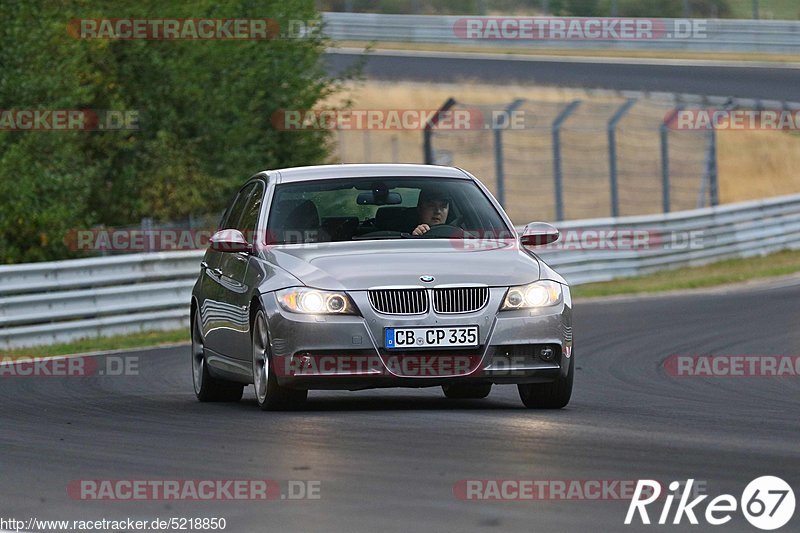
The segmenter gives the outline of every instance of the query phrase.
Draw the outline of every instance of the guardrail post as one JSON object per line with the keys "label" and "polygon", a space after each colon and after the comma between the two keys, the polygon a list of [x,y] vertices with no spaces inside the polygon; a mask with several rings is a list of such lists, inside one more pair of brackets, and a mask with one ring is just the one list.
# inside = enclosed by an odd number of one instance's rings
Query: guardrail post
{"label": "guardrail post", "polygon": [[572,100],[558,115],[554,120],[551,126],[553,153],[554,186],[555,204],[555,217],[558,222],[564,219],[564,213],[562,183],[561,154],[560,135],[560,130],[563,123],[574,111],[582,102],[581,100]]}
{"label": "guardrail post", "polygon": [[665,118],[660,127],[661,168],[662,172],[662,210],[664,214],[670,212],[670,181],[669,158],[669,148],[668,144],[669,128],[668,124],[675,120],[678,113],[683,109],[684,105],[677,105]]}
{"label": "guardrail post", "polygon": [[610,199],[611,197],[611,217],[619,217],[619,210],[617,168],[616,133],[616,128],[618,123],[622,118],[633,106],[637,100],[631,98],[621,105],[607,123],[607,130],[609,157]]}
{"label": "guardrail post", "polygon": [[447,112],[452,106],[456,104],[456,100],[451,97],[443,104],[437,112],[426,124],[423,133],[423,140],[424,158],[425,164],[433,164],[434,160],[432,141],[432,129],[438,122],[443,113]]}
{"label": "guardrail post", "polygon": [[495,166],[497,199],[501,206],[505,207],[505,191],[504,160],[502,138],[502,132],[511,123],[511,115],[518,107],[524,103],[524,99],[517,99],[505,108],[503,113],[503,117],[504,124],[498,124],[495,116],[492,117],[492,126],[494,137]]}

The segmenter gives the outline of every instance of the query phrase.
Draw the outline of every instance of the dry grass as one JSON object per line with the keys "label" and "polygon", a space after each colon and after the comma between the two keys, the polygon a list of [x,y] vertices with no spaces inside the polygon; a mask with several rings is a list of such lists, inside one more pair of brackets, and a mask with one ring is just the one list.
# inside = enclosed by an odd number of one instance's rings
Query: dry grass
{"label": "dry grass", "polygon": [[800,135],[793,133],[766,131],[722,131],[718,137],[718,152],[720,187],[720,202],[727,203],[800,192]]}
{"label": "dry grass", "polygon": [[[546,103],[565,103],[578,98],[585,101],[565,125],[562,135],[563,170],[569,178],[564,185],[570,200],[566,206],[566,218],[582,218],[608,215],[609,195],[607,182],[608,166],[605,121],[623,101],[618,94],[608,91],[591,91],[518,85],[492,86],[465,80],[454,84],[366,82],[350,87],[345,97],[352,99],[354,109],[437,109],[449,96],[467,104],[499,109],[518,98],[529,100],[522,108],[535,122],[532,129],[506,136],[506,207],[513,221],[521,223],[531,218],[531,206],[537,206],[536,218],[553,219],[552,149],[549,125],[560,107]],[[721,131],[718,137],[720,200],[727,203],[800,192],[800,134],[758,131]],[[617,138],[621,215],[655,213],[661,209],[659,140],[657,126],[670,106],[641,102],[620,123]],[[423,162],[422,131],[341,131],[336,133],[335,162]],[[703,159],[702,134],[678,134],[671,137],[670,171],[675,177],[672,199],[674,210],[695,207]],[[435,143],[437,148],[451,151],[455,156],[455,164],[476,173],[495,193],[493,139],[490,131],[475,131],[440,137]],[[340,105],[343,96],[324,103],[321,107]]]}

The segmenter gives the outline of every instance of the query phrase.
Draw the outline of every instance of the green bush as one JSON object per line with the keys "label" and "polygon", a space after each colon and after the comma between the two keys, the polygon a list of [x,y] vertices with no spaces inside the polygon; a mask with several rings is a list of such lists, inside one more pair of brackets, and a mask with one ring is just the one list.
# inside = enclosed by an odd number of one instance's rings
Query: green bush
{"label": "green bush", "polygon": [[285,0],[270,2],[193,0],[179,5],[152,0],[46,0],[42,2],[4,2],[0,39],[0,109],[87,109],[132,111],[139,114],[139,130],[91,132],[0,131],[0,264],[71,257],[63,241],[66,230],[100,224],[112,226],[134,224],[144,217],[167,221],[221,210],[241,183],[255,172],[267,168],[319,163],[327,160],[328,133],[319,131],[280,132],[271,125],[271,115],[280,108],[309,108],[340,87],[341,79],[327,80],[321,59],[328,42],[317,33],[300,39],[188,41],[164,41],[76,39],[66,31],[71,18],[270,18],[286,29],[289,20],[320,21],[313,0]]}

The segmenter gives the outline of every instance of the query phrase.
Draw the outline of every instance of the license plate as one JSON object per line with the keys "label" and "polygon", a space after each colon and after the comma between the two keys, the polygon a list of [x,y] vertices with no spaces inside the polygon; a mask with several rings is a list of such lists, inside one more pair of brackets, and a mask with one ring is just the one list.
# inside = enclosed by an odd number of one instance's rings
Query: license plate
{"label": "license plate", "polygon": [[393,328],[385,328],[385,348],[390,349],[438,347],[478,347],[478,326],[455,326],[453,327]]}

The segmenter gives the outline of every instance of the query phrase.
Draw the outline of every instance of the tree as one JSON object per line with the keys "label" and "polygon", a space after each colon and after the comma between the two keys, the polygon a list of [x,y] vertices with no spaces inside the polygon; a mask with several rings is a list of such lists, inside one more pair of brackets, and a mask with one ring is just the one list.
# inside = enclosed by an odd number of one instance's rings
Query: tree
{"label": "tree", "polygon": [[[282,132],[271,126],[271,114],[280,109],[306,109],[340,88],[343,79],[328,79],[322,61],[327,39],[313,31],[298,39],[284,33],[290,28],[319,26],[320,19],[312,0],[285,0],[263,4],[245,0],[218,1],[201,0],[175,5],[153,0],[47,1],[40,3],[4,3],[4,23],[0,29],[0,109],[87,109],[138,112],[139,130],[59,132],[0,131],[0,262],[15,262],[69,257],[70,253],[62,242],[66,229],[97,225],[127,225],[146,217],[167,220],[220,211],[244,179],[261,169],[323,162],[327,158],[328,134],[324,131]],[[181,19],[271,19],[284,34],[269,40],[132,40],[78,39],[70,34],[69,20],[86,18]]]}

